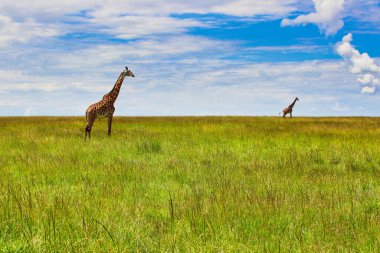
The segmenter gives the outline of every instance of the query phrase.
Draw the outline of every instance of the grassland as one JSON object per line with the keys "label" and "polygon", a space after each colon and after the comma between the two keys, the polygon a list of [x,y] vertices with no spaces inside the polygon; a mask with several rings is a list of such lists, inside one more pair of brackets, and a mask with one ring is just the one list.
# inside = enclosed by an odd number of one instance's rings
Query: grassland
{"label": "grassland", "polygon": [[114,118],[113,137],[107,138],[106,120],[95,122],[91,142],[84,142],[84,118],[33,117],[29,118],[0,118],[0,251],[28,251],[40,252],[63,251],[160,252],[164,251],[187,252],[262,252],[313,251],[322,252],[351,251],[380,252],[380,118],[299,118],[289,119],[262,117],[200,117]]}

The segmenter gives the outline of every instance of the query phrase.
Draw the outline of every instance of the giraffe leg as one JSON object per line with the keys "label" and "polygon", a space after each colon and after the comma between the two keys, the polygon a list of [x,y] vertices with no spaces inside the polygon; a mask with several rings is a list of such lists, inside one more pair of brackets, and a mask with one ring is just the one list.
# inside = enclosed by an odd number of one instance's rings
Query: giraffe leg
{"label": "giraffe leg", "polygon": [[286,114],[287,113],[283,113],[283,118],[285,118]]}
{"label": "giraffe leg", "polygon": [[86,120],[87,124],[85,128],[85,142],[87,138],[87,134],[88,122],[88,117],[87,113],[88,113],[86,110]]}
{"label": "giraffe leg", "polygon": [[91,134],[92,128],[92,124],[91,124],[88,129],[89,138],[91,141]]}
{"label": "giraffe leg", "polygon": [[292,112],[290,112],[290,118],[292,118]]}
{"label": "giraffe leg", "polygon": [[87,137],[87,133],[88,134],[90,141],[91,139],[91,132],[93,124],[95,120],[95,118],[90,118],[87,125],[85,129],[85,141]]}
{"label": "giraffe leg", "polygon": [[91,138],[91,129],[88,123],[87,126],[85,128],[85,141],[87,138],[87,134],[89,137],[90,140]]}
{"label": "giraffe leg", "polygon": [[110,114],[108,117],[108,136],[111,136],[111,132],[112,124],[113,114]]}

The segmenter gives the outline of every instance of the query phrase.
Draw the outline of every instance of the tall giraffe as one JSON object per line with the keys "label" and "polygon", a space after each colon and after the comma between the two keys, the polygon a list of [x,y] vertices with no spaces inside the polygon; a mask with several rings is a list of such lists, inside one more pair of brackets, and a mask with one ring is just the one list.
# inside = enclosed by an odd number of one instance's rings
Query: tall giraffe
{"label": "tall giraffe", "polygon": [[292,103],[286,108],[284,108],[282,112],[283,112],[283,118],[285,118],[286,114],[290,113],[288,114],[290,114],[290,118],[292,118],[292,111],[294,106],[297,100],[298,102],[299,100],[297,96]]}
{"label": "tall giraffe", "polygon": [[85,141],[88,133],[90,140],[91,138],[91,131],[94,121],[98,118],[103,118],[108,117],[108,134],[110,137],[111,133],[112,120],[115,109],[114,104],[119,94],[124,78],[127,76],[135,77],[133,73],[127,67],[122,71],[113,88],[111,91],[103,96],[102,100],[94,104],[90,105],[86,111],[86,117],[87,125],[85,128]]}

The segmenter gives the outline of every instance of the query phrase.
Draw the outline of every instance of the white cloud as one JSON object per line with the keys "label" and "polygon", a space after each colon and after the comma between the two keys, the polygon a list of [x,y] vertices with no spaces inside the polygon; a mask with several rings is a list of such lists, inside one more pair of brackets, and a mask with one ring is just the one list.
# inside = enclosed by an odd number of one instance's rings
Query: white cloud
{"label": "white cloud", "polygon": [[344,0],[313,0],[315,7],[316,12],[307,14],[305,15],[301,15],[292,20],[290,19],[283,19],[281,23],[282,26],[293,26],[302,25],[310,23],[318,25],[321,31],[327,35],[333,35],[339,30],[343,27],[344,23],[342,19],[342,12],[344,8]]}
{"label": "white cloud", "polygon": [[[4,83],[0,83],[0,92],[14,91],[21,92],[37,91],[50,92],[54,92],[59,91],[66,90],[71,87],[70,85],[54,83],[49,83],[46,79],[42,81],[40,80],[42,79],[35,76],[29,76],[29,78],[32,82],[28,83],[26,82],[24,83],[12,81],[15,83],[8,84]],[[0,75],[0,79],[1,81],[1,77]]]}
{"label": "white cloud", "polygon": [[19,79],[21,75],[22,77],[23,72],[19,70],[1,70],[0,68],[0,79],[4,81],[4,82],[8,82],[15,79]]}
{"label": "white cloud", "polygon": [[380,20],[380,15],[377,14],[380,13],[380,9],[379,0],[345,0],[348,1],[346,5],[347,7],[345,11],[345,15],[350,17],[350,19],[357,20],[361,31],[367,33],[373,33],[378,34],[380,29],[379,30]]}
{"label": "white cloud", "polygon": [[225,55],[229,51],[233,50],[233,43],[228,41],[218,41],[199,36],[191,36],[180,35],[176,36],[154,37],[143,40],[138,40],[124,44],[105,44],[85,49],[77,50],[71,54],[64,54],[56,60],[58,69],[77,69],[82,66],[86,66],[86,71],[101,67],[106,65],[117,66],[117,64],[127,65],[133,62],[143,62],[147,64],[152,63],[159,65],[168,58],[175,57],[177,58],[182,56],[196,54],[198,56],[201,54],[207,55],[213,52],[224,52]]}
{"label": "white cloud", "polygon": [[361,77],[357,78],[357,81],[363,84],[367,84],[372,83],[372,81],[374,78],[375,77],[371,74],[366,74]]}
{"label": "white cloud", "polygon": [[53,26],[49,25],[44,25],[36,23],[33,19],[27,19],[21,22],[16,22],[7,16],[3,16],[0,12],[0,47],[7,45],[13,42],[19,42],[23,43],[27,42],[32,39],[37,38],[41,38],[55,36],[59,33]]}
{"label": "white cloud", "polygon": [[152,0],[110,0],[106,1],[100,0],[83,0],[79,1],[73,0],[50,1],[38,0],[33,1],[23,0],[16,1],[10,0],[2,0],[0,4],[0,10],[10,13],[15,13],[19,16],[24,16],[30,14],[34,15],[39,13],[46,12],[48,18],[59,15],[71,13],[75,13],[82,10],[89,10],[94,17],[102,17],[117,16],[121,14],[149,16],[191,13],[201,14],[212,13],[216,13],[237,16],[272,15],[285,15],[295,10],[294,4],[297,3],[297,0],[284,0],[280,1],[274,0],[219,0],[199,1],[177,0],[168,2]]}
{"label": "white cloud", "polygon": [[180,0],[168,2],[149,0],[138,1],[134,0],[125,1],[119,0],[114,1],[89,0],[75,1],[71,0],[63,1],[48,1],[38,0],[34,1],[20,0],[16,1],[10,0],[1,0],[0,5],[0,47],[13,42],[26,43],[37,38],[46,38],[76,32],[103,32],[122,39],[141,38],[156,34],[169,34],[182,33],[192,27],[202,27],[210,25],[203,21],[199,21],[192,18],[176,18],[171,14],[180,14],[193,13],[198,14],[215,13],[240,17],[249,17],[260,16],[267,19],[276,18],[281,15],[285,15],[295,10],[293,5],[297,0],[284,0],[280,2],[275,0],[260,0],[256,1],[244,0],[228,0],[194,1]]}
{"label": "white cloud", "polygon": [[90,22],[99,25],[101,28],[97,31],[101,30],[105,33],[109,33],[113,35],[118,38],[126,39],[139,38],[146,36],[149,36],[157,34],[167,34],[180,33],[185,32],[188,28],[195,27],[204,27],[207,25],[196,20],[188,19],[178,19],[170,17],[162,16],[141,16],[131,15],[129,16],[117,16],[95,17],[90,19]]}
{"label": "white cloud", "polygon": [[356,54],[351,57],[351,62],[352,60],[353,65],[351,69],[352,73],[357,74],[365,72],[380,72],[380,68],[374,61],[367,53],[361,53],[363,54],[358,53],[360,54]]}
{"label": "white cloud", "polygon": [[375,76],[371,74],[367,74],[363,75],[357,78],[357,81],[363,84],[368,85],[366,84],[371,84],[380,85],[380,81],[377,77],[376,79]]}
{"label": "white cloud", "polygon": [[366,86],[362,88],[361,93],[366,94],[374,94],[376,91],[376,87],[375,87]]}
{"label": "white cloud", "polygon": [[245,48],[245,50],[250,51],[257,51],[261,52],[265,51],[289,53],[290,52],[306,52],[304,53],[313,52],[325,52],[330,50],[330,47],[318,45],[291,45],[287,46],[261,46],[251,47]]}
{"label": "white cloud", "polygon": [[[223,0],[195,1],[179,0],[167,2],[152,0],[110,0],[106,1],[98,0],[79,0],[53,1],[37,0],[33,1],[23,0],[1,0],[0,5],[0,31],[2,35],[0,39],[0,45],[16,42],[25,43],[37,38],[47,38],[74,32],[103,32],[119,38],[129,39],[146,37],[155,34],[165,34],[182,33],[190,28],[217,25],[215,22],[205,19],[201,21],[194,18],[179,18],[171,14],[186,14],[190,13],[201,14],[215,13],[225,15],[229,15],[242,18],[247,17],[268,20],[284,17],[296,11],[308,10],[307,5],[298,0]],[[329,35],[333,34],[343,26],[342,16],[349,13],[342,13],[346,1],[349,9],[359,19],[363,19],[369,22],[378,22],[379,19],[371,20],[376,17],[377,2],[372,0],[358,2],[350,0],[313,0],[317,12],[299,16],[292,20],[284,19],[281,25],[297,25],[309,23],[316,23],[323,32]],[[373,15],[365,15],[368,11]]]}
{"label": "white cloud", "polygon": [[237,0],[233,1],[222,1],[218,4],[210,6],[208,11],[211,12],[224,14],[236,16],[246,16],[265,15],[282,16],[287,14],[295,10],[293,4],[297,2],[294,0],[284,0],[280,1],[276,0],[258,0],[254,1],[250,0]]}
{"label": "white cloud", "polygon": [[[30,52],[31,56],[27,55],[23,59],[23,64],[31,67],[22,71],[16,70],[0,70],[0,92],[40,92],[57,93],[71,90],[96,93],[107,91],[112,84],[115,73],[126,65],[132,68],[139,80],[148,85],[154,86],[157,78],[163,83],[170,81],[172,85],[176,85],[175,81],[182,77],[183,70],[173,71],[176,67],[176,62],[180,62],[184,65],[190,66],[199,61],[198,57],[208,57],[222,52],[226,55],[233,50],[233,43],[226,41],[219,41],[197,36],[188,36],[180,35],[177,36],[153,37],[149,39],[132,41],[125,44],[111,44],[95,45],[91,47],[82,49],[74,49],[68,53],[64,51],[57,51],[51,52],[43,50],[39,51],[34,50]],[[39,58],[35,61],[37,54]]]}
{"label": "white cloud", "polygon": [[380,85],[380,80],[373,75],[380,72],[380,68],[370,56],[366,53],[361,53],[351,44],[352,40],[352,34],[348,34],[343,37],[342,41],[337,43],[336,47],[336,51],[339,55],[345,59],[350,61],[350,69],[351,73],[358,75],[357,80],[358,82],[368,86],[362,87],[362,93],[366,94],[370,94],[375,93],[376,89],[375,85]]}
{"label": "white cloud", "polygon": [[191,27],[203,27],[215,25],[215,22],[209,21],[199,21],[189,18],[185,19],[172,17],[171,14],[186,14],[190,13],[197,14],[205,14],[212,13],[235,16],[236,17],[251,17],[260,16],[261,19],[274,19],[296,10],[293,5],[298,0],[284,0],[280,2],[276,0],[260,0],[256,1],[246,0],[237,0],[233,1],[229,0],[216,1],[216,0],[202,2],[200,1],[173,1],[168,4],[157,1],[148,0],[141,3],[134,1],[126,3],[117,1],[110,5],[99,4],[96,8],[90,9],[87,15],[91,16],[90,22],[101,26],[103,31],[124,39],[137,38],[151,34],[165,34],[182,32]]}

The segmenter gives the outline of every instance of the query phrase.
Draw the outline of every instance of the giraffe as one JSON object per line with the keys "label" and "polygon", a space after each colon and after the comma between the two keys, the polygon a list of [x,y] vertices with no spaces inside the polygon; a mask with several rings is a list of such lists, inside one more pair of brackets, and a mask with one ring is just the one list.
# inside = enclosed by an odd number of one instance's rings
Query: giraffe
{"label": "giraffe", "polygon": [[86,111],[86,117],[87,125],[85,128],[85,141],[87,138],[87,134],[89,135],[89,139],[91,139],[91,131],[94,121],[98,118],[103,118],[108,117],[108,136],[110,136],[111,132],[112,120],[115,109],[114,104],[119,94],[124,78],[127,76],[135,77],[133,73],[126,66],[124,71],[122,71],[113,88],[111,91],[103,96],[102,100],[94,104],[90,105]]}
{"label": "giraffe", "polygon": [[292,118],[292,111],[294,106],[297,100],[298,102],[299,100],[297,96],[292,103],[286,108],[284,108],[282,112],[283,114],[283,118],[285,118],[286,114],[290,113],[288,114],[290,114],[290,118]]}

